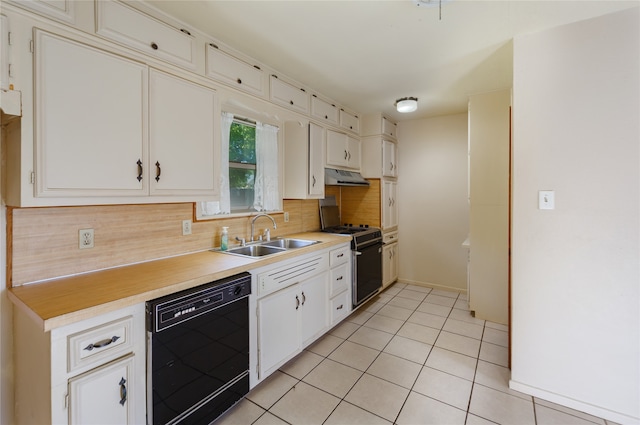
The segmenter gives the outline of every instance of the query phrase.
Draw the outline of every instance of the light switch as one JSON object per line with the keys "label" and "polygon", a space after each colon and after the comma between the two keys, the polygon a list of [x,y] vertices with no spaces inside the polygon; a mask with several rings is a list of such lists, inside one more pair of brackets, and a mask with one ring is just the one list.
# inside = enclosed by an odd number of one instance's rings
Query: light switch
{"label": "light switch", "polygon": [[539,209],[544,210],[553,210],[555,207],[554,191],[550,190],[540,190],[539,193]]}

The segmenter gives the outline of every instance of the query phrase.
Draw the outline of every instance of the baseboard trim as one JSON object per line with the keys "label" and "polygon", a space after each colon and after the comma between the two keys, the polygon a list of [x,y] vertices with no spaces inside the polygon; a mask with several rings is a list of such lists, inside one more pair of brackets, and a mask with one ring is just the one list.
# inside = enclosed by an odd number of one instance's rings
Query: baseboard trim
{"label": "baseboard trim", "polygon": [[532,396],[586,413],[598,417],[624,425],[636,425],[640,424],[640,418],[635,418],[631,416],[594,405],[577,400],[538,388],[517,381],[509,380],[509,388]]}
{"label": "baseboard trim", "polygon": [[401,283],[419,286],[437,289],[456,292],[463,294],[467,293],[466,289],[459,288],[425,282],[408,280],[409,279],[402,279],[398,278],[397,283]]}

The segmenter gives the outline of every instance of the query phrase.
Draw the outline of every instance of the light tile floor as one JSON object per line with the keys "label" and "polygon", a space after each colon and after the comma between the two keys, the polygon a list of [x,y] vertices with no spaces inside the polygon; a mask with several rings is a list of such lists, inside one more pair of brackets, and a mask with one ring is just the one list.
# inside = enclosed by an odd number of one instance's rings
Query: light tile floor
{"label": "light tile floor", "polygon": [[454,292],[396,283],[377,296],[251,391],[242,401],[216,421],[215,425],[242,424],[270,425],[285,424],[396,424],[400,425],[429,424],[457,424],[478,425],[495,423],[524,425],[533,424],[610,425],[608,421],[508,389],[508,330],[506,326],[473,318],[467,308],[466,296]]}

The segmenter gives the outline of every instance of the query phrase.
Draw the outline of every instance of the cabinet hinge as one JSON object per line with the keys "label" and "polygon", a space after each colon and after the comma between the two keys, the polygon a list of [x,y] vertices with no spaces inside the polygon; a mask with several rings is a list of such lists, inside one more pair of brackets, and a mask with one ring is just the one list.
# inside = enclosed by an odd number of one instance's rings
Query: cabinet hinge
{"label": "cabinet hinge", "polygon": [[33,53],[34,51],[34,41],[32,40],[30,40],[30,52]]}
{"label": "cabinet hinge", "polygon": [[35,184],[35,172],[31,172],[30,177],[30,184]]}
{"label": "cabinet hinge", "polygon": [[12,33],[10,31],[6,34],[8,34],[8,45],[12,45]]}
{"label": "cabinet hinge", "polygon": [[12,64],[8,64],[8,75],[9,77],[13,77],[13,71],[12,73],[13,67],[12,69]]}

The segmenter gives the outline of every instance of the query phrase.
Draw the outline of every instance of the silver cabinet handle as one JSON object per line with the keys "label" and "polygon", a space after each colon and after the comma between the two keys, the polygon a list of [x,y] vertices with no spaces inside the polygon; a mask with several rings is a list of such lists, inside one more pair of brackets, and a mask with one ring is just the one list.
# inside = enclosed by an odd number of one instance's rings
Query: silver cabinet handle
{"label": "silver cabinet handle", "polygon": [[84,350],[91,351],[95,348],[101,348],[107,346],[121,338],[118,336],[113,336],[112,338],[99,341],[98,342],[89,344],[88,346],[84,348]]}
{"label": "silver cabinet handle", "polygon": [[120,399],[119,404],[123,406],[127,400],[127,396],[126,379],[122,376],[121,380],[118,385],[120,386]]}

